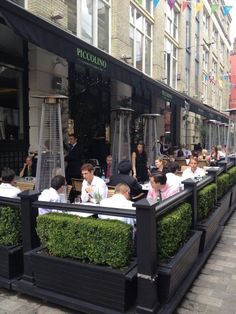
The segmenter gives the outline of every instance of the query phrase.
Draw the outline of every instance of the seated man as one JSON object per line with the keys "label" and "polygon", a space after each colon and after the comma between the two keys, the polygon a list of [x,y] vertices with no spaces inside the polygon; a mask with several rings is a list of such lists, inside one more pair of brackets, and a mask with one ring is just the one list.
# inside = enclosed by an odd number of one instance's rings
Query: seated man
{"label": "seated man", "polygon": [[[131,205],[134,203],[129,200],[130,196],[130,189],[128,185],[123,183],[120,183],[116,185],[114,195],[111,197],[102,200],[100,204],[101,206],[106,207],[115,208],[132,209],[136,209]],[[99,218],[106,219],[115,219],[134,225],[135,221],[135,219],[126,217],[115,216],[105,215],[103,214],[98,216]]]}
{"label": "seated man", "polygon": [[190,178],[192,179],[196,179],[201,178],[205,176],[205,172],[204,169],[198,167],[198,158],[196,157],[191,157],[190,159],[189,166],[188,168],[184,170],[181,179],[182,177],[182,181],[183,181]]}
{"label": "seated man", "polygon": [[[41,194],[39,195],[38,200],[40,201],[51,202],[55,202],[59,203],[61,202],[60,193],[63,193],[64,191],[65,181],[65,177],[61,175],[57,175],[51,179],[51,187],[48,189],[43,190]],[[38,211],[39,211],[39,215],[41,215],[54,211],[53,209],[39,208]]]}
{"label": "seated man", "polygon": [[180,188],[181,191],[183,187],[183,185],[181,183],[182,178],[176,174],[179,168],[179,165],[175,162],[170,162],[168,165],[166,172],[167,182],[170,186],[176,186]]}
{"label": "seated man", "polygon": [[102,199],[106,198],[108,193],[108,189],[105,183],[102,179],[97,176],[94,175],[94,168],[91,164],[87,163],[81,166],[81,172],[84,180],[82,184],[81,199],[83,203],[92,201],[98,197]]}
{"label": "seated man", "polygon": [[109,185],[114,186],[115,186],[120,183],[124,183],[128,185],[130,189],[131,193],[131,198],[138,195],[142,192],[142,187],[132,175],[131,176],[132,165],[130,160],[122,160],[118,165],[118,174],[115,174],[110,177]]}
{"label": "seated man", "polygon": [[0,196],[6,197],[13,198],[17,197],[18,194],[22,192],[21,191],[20,189],[16,187],[15,174],[15,173],[12,169],[6,168],[4,168],[1,174],[2,182],[0,185]]}
{"label": "seated man", "polygon": [[149,199],[153,201],[162,200],[164,200],[175,194],[179,192],[179,186],[174,185],[174,186],[169,185],[167,182],[167,178],[165,174],[163,173],[157,173],[159,174],[155,174],[150,177],[150,188],[148,192],[147,199]]}

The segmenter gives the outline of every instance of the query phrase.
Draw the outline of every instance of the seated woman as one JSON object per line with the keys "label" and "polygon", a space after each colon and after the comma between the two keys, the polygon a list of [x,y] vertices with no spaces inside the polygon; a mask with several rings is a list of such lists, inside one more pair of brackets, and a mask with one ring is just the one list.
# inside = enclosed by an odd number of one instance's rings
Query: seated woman
{"label": "seated woman", "polygon": [[36,175],[36,166],[34,162],[32,157],[27,155],[26,160],[22,169],[20,172],[19,176],[22,177],[35,177]]}

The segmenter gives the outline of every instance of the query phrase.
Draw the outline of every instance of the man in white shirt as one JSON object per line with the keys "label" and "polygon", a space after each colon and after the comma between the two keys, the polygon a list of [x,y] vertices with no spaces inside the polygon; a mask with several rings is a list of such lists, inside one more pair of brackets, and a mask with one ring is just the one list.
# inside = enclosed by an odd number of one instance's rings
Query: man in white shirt
{"label": "man in white shirt", "polygon": [[[43,190],[41,194],[39,195],[38,200],[40,201],[51,202],[55,202],[60,203],[61,201],[60,193],[63,193],[64,191],[65,181],[65,177],[61,175],[56,175],[58,176],[53,177],[51,181],[51,187],[48,189]],[[56,210],[44,208],[39,208],[38,211],[39,211],[39,215],[42,215],[51,212]]]}
{"label": "man in white shirt", "polygon": [[4,168],[1,174],[2,182],[0,185],[0,196],[6,197],[13,198],[17,197],[18,194],[22,192],[21,191],[20,189],[16,187],[15,174],[15,173],[12,169],[6,168]]}
{"label": "man in white shirt", "polygon": [[108,189],[104,181],[100,178],[94,175],[94,168],[91,164],[87,163],[81,166],[81,173],[84,179],[82,185],[81,198],[82,202],[89,202],[98,199],[102,199],[106,198],[108,193]]}
{"label": "man in white shirt", "polygon": [[[124,183],[120,183],[116,185],[114,194],[112,197],[106,198],[101,201],[100,205],[104,207],[116,208],[129,209],[135,210],[135,207],[131,206],[134,204],[129,200],[130,196],[130,189],[128,185]],[[106,219],[114,219],[118,220],[134,225],[135,223],[135,219],[126,217],[115,216],[107,215],[99,215],[99,218]]]}
{"label": "man in white shirt", "polygon": [[182,178],[180,176],[176,175],[177,170],[178,172],[179,166],[176,162],[170,162],[167,168],[166,174],[167,180],[167,184],[169,184],[169,186],[177,186],[181,191],[183,188],[183,186],[181,182]]}
{"label": "man in white shirt", "polygon": [[198,161],[197,157],[191,157],[190,159],[189,166],[188,168],[184,170],[181,179],[182,177],[182,181],[183,181],[190,178],[193,179],[198,179],[204,177],[206,175],[204,169],[198,167]]}

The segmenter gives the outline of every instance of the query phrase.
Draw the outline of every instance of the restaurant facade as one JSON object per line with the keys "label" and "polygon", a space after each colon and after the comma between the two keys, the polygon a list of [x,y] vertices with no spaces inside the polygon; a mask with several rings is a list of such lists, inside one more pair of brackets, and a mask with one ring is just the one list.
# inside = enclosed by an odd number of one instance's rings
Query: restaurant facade
{"label": "restaurant facade", "polygon": [[158,113],[158,137],[166,132],[172,144],[177,145],[181,143],[181,136],[180,131],[183,111],[189,111],[203,117],[207,120],[212,119],[225,123],[229,122],[227,116],[178,91],[159,81],[153,79],[142,72],[83,41],[69,32],[58,27],[53,23],[39,17],[11,2],[4,0],[0,2],[0,33],[1,39],[0,50],[0,168],[7,166],[13,168],[18,172],[22,165],[27,154],[38,149],[39,131],[41,108],[40,100],[33,97],[37,95],[63,94],[68,96],[68,100],[62,104],[62,123],[64,140],[67,141],[68,133],[73,132],[79,136],[79,141],[84,155],[83,160],[95,158],[102,162],[111,151],[112,137],[114,122],[112,113],[115,108],[122,107],[133,109],[131,132],[131,141],[133,145],[142,138],[140,127],[140,118],[143,113]]}

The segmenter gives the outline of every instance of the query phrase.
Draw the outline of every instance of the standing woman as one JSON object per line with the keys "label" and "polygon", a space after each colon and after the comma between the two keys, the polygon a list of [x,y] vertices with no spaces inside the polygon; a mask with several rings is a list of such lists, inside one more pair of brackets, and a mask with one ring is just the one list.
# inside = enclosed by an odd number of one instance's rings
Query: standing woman
{"label": "standing woman", "polygon": [[132,163],[133,177],[135,177],[136,178],[138,182],[143,182],[148,181],[148,177],[147,160],[147,155],[144,148],[144,144],[142,143],[138,143],[135,150],[132,154]]}

